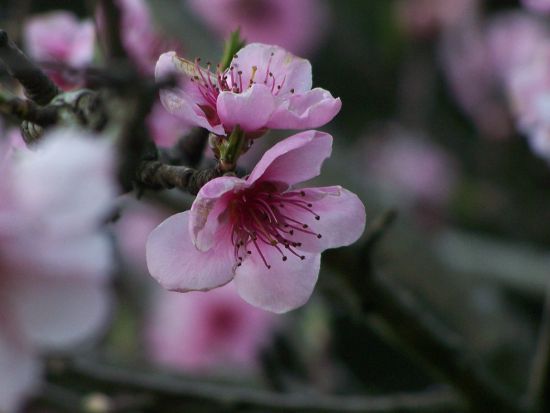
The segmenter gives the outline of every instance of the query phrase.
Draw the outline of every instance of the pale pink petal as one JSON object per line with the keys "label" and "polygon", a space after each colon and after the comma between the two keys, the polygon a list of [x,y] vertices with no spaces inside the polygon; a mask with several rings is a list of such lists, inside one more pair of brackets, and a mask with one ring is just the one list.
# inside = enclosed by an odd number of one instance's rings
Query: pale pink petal
{"label": "pale pink petal", "polygon": [[527,8],[532,10],[533,11],[543,13],[550,13],[550,1],[548,0],[522,0],[523,5]]}
{"label": "pale pink petal", "polygon": [[285,213],[294,219],[308,225],[308,230],[321,234],[321,238],[297,231],[290,237],[291,241],[302,243],[299,249],[304,251],[321,252],[326,249],[347,246],[357,241],[364,231],[366,218],[364,205],[355,194],[339,186],[310,188],[299,189],[306,194],[302,199],[312,204],[311,210],[321,218],[317,221],[312,213],[289,204],[285,206]]}
{"label": "pale pink petal", "polygon": [[111,298],[104,284],[95,280],[91,280],[74,276],[60,277],[44,277],[39,274],[31,276],[19,277],[13,287],[9,299],[17,325],[28,340],[41,349],[48,350],[54,350],[65,349],[92,338],[105,328],[110,314],[111,304]]}
{"label": "pale pink petal", "polygon": [[181,292],[193,290],[208,290],[225,284],[232,280],[234,260],[232,253],[233,249],[229,241],[223,236],[219,239],[219,243],[206,252],[201,252],[193,245],[189,232],[189,218],[190,212],[186,211],[172,216],[159,225],[149,236],[146,247],[146,258],[150,274],[166,289]]}
{"label": "pale pink petal", "polygon": [[18,411],[26,397],[30,396],[37,386],[41,370],[38,360],[27,346],[10,338],[3,329],[3,327],[0,327],[0,411],[3,413],[14,413]]}
{"label": "pale pink petal", "polygon": [[94,23],[90,20],[86,20],[81,23],[78,31],[74,35],[71,53],[69,58],[70,62],[69,63],[77,67],[80,67],[90,63],[93,59],[95,42],[95,30]]}
{"label": "pale pink petal", "polygon": [[254,253],[246,258],[241,266],[237,268],[234,280],[239,294],[243,299],[252,305],[276,313],[284,313],[299,307],[306,303],[312,293],[318,278],[320,267],[320,254],[304,253],[305,259],[301,260],[297,257],[291,256],[286,261],[282,261],[281,256],[275,248],[264,248],[262,252],[271,268],[267,268],[258,254]]}
{"label": "pale pink petal", "polygon": [[332,148],[332,136],[326,133],[315,131],[306,131],[301,133],[294,135],[274,145],[271,149],[267,151],[251,173],[247,181],[250,184],[257,181],[267,181],[290,185],[308,180],[319,175],[323,161],[330,156]]}
{"label": "pale pink petal", "polygon": [[231,131],[235,125],[239,125],[243,131],[255,131],[264,128],[270,118],[275,107],[274,97],[271,92],[266,86],[259,84],[255,84],[241,93],[226,92],[221,92],[217,100],[217,109],[218,115],[226,130]]}
{"label": "pale pink petal", "polygon": [[256,84],[264,84],[275,92],[280,96],[287,95],[292,90],[297,93],[308,91],[312,88],[312,70],[310,62],[306,59],[295,56],[289,52],[277,46],[269,45],[258,43],[252,43],[247,45],[237,53],[237,57],[232,60],[231,64],[236,70],[242,70],[242,85],[248,85],[252,76],[254,66],[256,68],[253,80]]}
{"label": "pale pink petal", "polygon": [[161,54],[158,60],[155,69],[155,76],[158,81],[170,75],[176,74],[180,74],[180,86],[172,89],[163,89],[160,93],[161,102],[168,111],[176,116],[189,125],[202,127],[214,133],[222,135],[226,132],[221,124],[213,126],[208,120],[203,110],[198,106],[195,97],[190,94],[191,90],[183,90],[187,81],[183,78],[189,75],[181,71],[178,62],[176,52],[172,51]]}
{"label": "pale pink petal", "polygon": [[117,190],[114,180],[114,154],[112,145],[106,140],[102,140],[78,129],[54,129],[46,135],[36,151],[25,152],[16,166],[14,175],[16,195],[20,212],[29,218],[38,219],[55,230],[62,228],[63,233],[73,233],[97,227],[110,211]]}
{"label": "pale pink petal", "polygon": [[246,187],[247,183],[243,180],[235,177],[220,177],[209,182],[201,188],[192,205],[190,212],[190,232],[193,242],[198,249],[202,251],[207,251],[216,243],[216,236],[220,228],[225,222],[222,218],[227,210],[227,203],[224,197],[233,193]]}
{"label": "pale pink petal", "polygon": [[341,108],[341,102],[340,98],[335,98],[326,90],[320,88],[316,88],[302,94],[297,94],[290,96],[286,96],[285,99],[281,99],[271,118],[267,124],[269,128],[279,129],[283,128],[288,129],[301,129],[316,128],[324,125],[329,122],[337,115]]}

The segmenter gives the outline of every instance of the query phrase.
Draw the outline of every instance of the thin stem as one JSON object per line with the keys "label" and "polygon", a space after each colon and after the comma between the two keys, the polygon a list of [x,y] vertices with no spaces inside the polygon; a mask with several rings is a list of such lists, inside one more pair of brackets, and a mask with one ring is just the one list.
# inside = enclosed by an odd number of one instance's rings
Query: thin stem
{"label": "thin stem", "polygon": [[169,401],[172,406],[176,403],[201,402],[201,408],[210,411],[227,411],[232,407],[241,410],[255,408],[263,412],[289,412],[304,413],[308,412],[325,413],[388,413],[397,412],[448,413],[460,408],[460,403],[454,395],[447,390],[443,389],[413,394],[400,394],[384,396],[340,396],[312,395],[293,393],[277,393],[255,388],[246,388],[228,384],[212,383],[149,371],[140,371],[84,359],[73,359],[61,374],[67,378],[71,377],[104,387],[110,391],[131,391],[156,395],[158,400]]}

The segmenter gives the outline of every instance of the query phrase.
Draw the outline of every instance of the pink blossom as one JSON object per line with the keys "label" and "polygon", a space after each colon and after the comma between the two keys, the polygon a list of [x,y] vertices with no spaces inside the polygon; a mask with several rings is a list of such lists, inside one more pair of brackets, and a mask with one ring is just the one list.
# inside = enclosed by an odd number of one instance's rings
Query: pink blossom
{"label": "pink blossom", "polygon": [[360,160],[365,166],[365,176],[381,188],[384,194],[392,198],[396,198],[407,204],[414,204],[420,202],[426,202],[434,206],[442,206],[447,203],[455,187],[457,175],[456,166],[452,158],[442,149],[420,135],[397,127],[391,127],[379,136],[369,139],[364,152],[366,158]]}
{"label": "pink blossom", "polygon": [[239,28],[244,39],[248,42],[258,42],[277,45],[297,54],[309,54],[317,47],[322,36],[326,32],[328,23],[328,12],[326,2],[321,0],[253,0],[190,0],[188,3],[191,10],[197,15],[202,18],[209,27],[223,38],[227,37],[231,32]]}
{"label": "pink blossom", "polygon": [[249,372],[255,369],[259,353],[268,342],[277,322],[273,314],[251,306],[240,299],[233,285],[227,285],[207,294],[199,292],[190,292],[184,295],[165,291],[159,292],[153,304],[152,313],[148,320],[147,337],[148,352],[153,360],[164,365],[189,371],[211,372],[238,368],[240,372]]}
{"label": "pink blossom", "polygon": [[[147,3],[143,0],[117,0],[117,5],[121,8],[122,19],[121,23],[122,41],[128,53],[144,74],[153,74],[155,63],[158,57],[163,51],[171,49],[181,51],[182,48],[180,43],[174,39],[169,38],[160,33],[156,28]],[[100,16],[99,21],[101,28],[102,20]]]}
{"label": "pink blossom", "polygon": [[501,82],[509,101],[516,123],[518,130],[525,134],[534,152],[545,158],[550,160],[550,76],[548,75],[550,66],[550,33],[544,24],[535,17],[522,13],[509,13],[497,17],[490,24],[488,30],[488,36],[495,65],[501,78]]}
{"label": "pink blossom", "polygon": [[[83,67],[91,63],[93,58],[95,42],[95,31],[93,22],[89,20],[79,21],[76,16],[69,12],[63,11],[56,11],[34,16],[26,21],[23,27],[23,36],[25,48],[30,57],[40,62],[51,63],[59,63],[76,68]],[[74,81],[66,77],[59,71],[51,71],[51,75],[59,86],[67,89],[77,86]]]}
{"label": "pink blossom", "polygon": [[150,273],[166,289],[180,292],[213,289],[234,280],[239,295],[250,304],[273,312],[282,313],[303,305],[311,295],[320,270],[320,257],[323,250],[351,244],[359,238],[365,227],[365,212],[363,204],[356,195],[339,186],[293,189],[293,185],[319,175],[322,162],[331,154],[332,136],[316,131],[306,131],[286,139],[269,149],[246,179],[226,176],[212,180],[200,190],[190,210],[171,216],[152,232],[147,242],[146,257]]}
{"label": "pink blossom", "polygon": [[89,339],[104,326],[109,314],[110,300],[106,284],[112,263],[109,240],[100,230],[100,223],[104,219],[115,193],[112,177],[112,157],[107,143],[84,136],[82,132],[71,130],[56,130],[44,136],[44,143],[34,151],[20,152],[15,160],[5,143],[0,149],[0,283],[0,399],[0,412],[15,412],[26,396],[30,395],[39,381],[41,368],[39,354],[49,350],[61,350]]}
{"label": "pink blossom", "polygon": [[498,79],[495,75],[495,71],[487,39],[478,21],[474,19],[464,23],[464,27],[459,30],[453,30],[445,33],[442,39],[440,51],[442,65],[447,82],[457,102],[468,117],[470,117],[483,135],[494,138],[503,138],[510,135],[512,127],[506,102],[502,95]]}
{"label": "pink blossom", "polygon": [[487,39],[488,53],[492,61],[492,66],[497,76],[504,82],[508,82],[511,77],[519,70],[525,67],[533,57],[542,44],[548,43],[549,35],[548,29],[542,21],[526,13],[519,12],[501,13],[490,19],[485,30],[485,34]]}
{"label": "pink blossom", "polygon": [[147,119],[147,123],[151,136],[156,144],[161,147],[171,147],[181,138],[190,131],[190,127],[186,123],[176,116],[165,109],[159,100],[154,105]]}
{"label": "pink blossom", "polygon": [[143,203],[129,202],[123,209],[121,216],[114,225],[114,229],[121,255],[126,262],[139,271],[147,272],[147,268],[145,260],[145,247],[148,236],[154,228],[158,226],[169,214],[163,210]]}
{"label": "pink blossom", "polygon": [[550,1],[548,0],[521,0],[524,6],[529,9],[536,12],[545,13],[549,13],[550,11]]}
{"label": "pink blossom", "polygon": [[276,46],[254,43],[246,46],[237,53],[226,71],[214,74],[200,67],[198,61],[194,64],[178,57],[174,51],[162,54],[157,63],[155,74],[158,79],[174,72],[182,74],[180,87],[176,89],[161,91],[161,101],[167,109],[191,125],[203,127],[218,135],[223,135],[230,132],[236,124],[252,136],[267,129],[305,129],[319,127],[330,121],[340,111],[341,103],[339,98],[335,98],[326,90],[319,88],[312,89],[312,69],[308,60],[299,58]]}

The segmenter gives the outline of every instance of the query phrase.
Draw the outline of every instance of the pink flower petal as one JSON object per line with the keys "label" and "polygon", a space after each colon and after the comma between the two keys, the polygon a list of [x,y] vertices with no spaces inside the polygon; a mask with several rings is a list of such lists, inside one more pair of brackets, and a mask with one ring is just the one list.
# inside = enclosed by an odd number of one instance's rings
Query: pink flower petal
{"label": "pink flower petal", "polygon": [[252,43],[247,45],[238,52],[236,57],[232,60],[231,65],[237,70],[242,70],[243,85],[248,85],[252,76],[253,71],[253,67],[257,67],[254,76],[254,81],[258,84],[263,84],[277,92],[279,84],[281,87],[277,94],[281,96],[289,94],[292,89],[297,93],[308,91],[312,88],[312,68],[310,62],[306,59],[295,56],[281,47],[258,43]]}
{"label": "pink flower petal", "polygon": [[[114,155],[112,145],[105,140],[101,140],[80,130],[68,128],[62,128],[50,131],[35,151],[28,151],[23,154],[20,162],[16,164],[14,176],[19,211],[28,217],[46,222],[54,229],[62,229],[63,234],[74,233],[92,229],[98,226],[108,213],[117,190],[113,177]],[[82,183],[82,178],[86,176],[86,183]]]}
{"label": "pink flower petal", "polygon": [[[171,113],[177,116],[183,121],[190,125],[200,126],[214,133],[221,135],[225,133],[222,124],[218,125],[212,126],[208,120],[205,114],[196,103],[196,100],[188,93],[192,91],[184,90],[186,79],[182,77],[179,87],[168,90],[167,89],[161,90],[160,95],[161,101],[165,108]],[[176,52],[172,51],[161,54],[158,60],[155,69],[155,77],[158,81],[170,75],[177,74],[187,77],[188,73],[182,72],[181,67],[178,63]]]}
{"label": "pink flower petal", "polygon": [[316,283],[320,269],[320,254],[306,253],[304,261],[292,256],[286,261],[282,261],[281,256],[274,248],[266,248],[262,251],[271,268],[267,268],[258,254],[254,253],[245,259],[242,265],[237,268],[234,280],[239,295],[250,304],[268,311],[279,313],[287,312],[305,304],[311,295]]}
{"label": "pink flower petal", "polygon": [[261,84],[255,84],[241,93],[225,92],[221,92],[217,100],[217,109],[218,115],[226,130],[231,131],[234,126],[238,125],[245,131],[255,131],[265,127],[275,107],[274,99],[270,90],[265,86]]}
{"label": "pink flower petal", "polygon": [[34,276],[20,277],[14,285],[9,298],[11,303],[11,307],[18,327],[29,341],[42,349],[62,349],[81,343],[99,333],[106,326],[110,314],[111,302],[106,286],[102,283],[84,278],[70,277],[44,277],[39,274]]}
{"label": "pink flower petal", "polygon": [[299,129],[316,128],[324,125],[329,122],[337,115],[341,108],[341,102],[340,98],[335,98],[327,91],[321,88],[316,88],[301,94],[297,94],[290,96],[286,96],[285,99],[281,99],[271,118],[267,124],[268,128],[281,129],[279,128],[292,129]]}
{"label": "pink flower petal", "polygon": [[38,361],[29,348],[13,340],[5,334],[2,326],[0,328],[0,411],[6,413],[12,413],[17,412],[25,398],[29,396],[36,387],[41,370]]}
{"label": "pink flower petal", "polygon": [[274,145],[271,149],[267,151],[251,173],[247,181],[250,184],[257,181],[266,181],[282,183],[288,186],[308,180],[319,175],[323,161],[330,156],[332,147],[332,136],[326,133],[315,131],[307,131],[294,135]]}
{"label": "pink flower petal", "polygon": [[234,259],[232,252],[231,244],[222,236],[219,244],[214,246],[208,252],[201,252],[193,245],[189,232],[189,220],[190,212],[186,211],[169,217],[150,234],[146,247],[146,258],[150,274],[166,289],[175,291],[208,290],[225,284],[233,279],[233,271]]}
{"label": "pink flower petal", "polygon": [[202,251],[207,251],[216,243],[216,236],[220,226],[224,222],[220,217],[227,209],[227,204],[224,200],[224,195],[232,193],[247,186],[247,184],[244,180],[234,177],[220,177],[209,182],[202,187],[192,205],[190,212],[190,231],[193,242],[198,249]]}
{"label": "pink flower petal", "polygon": [[308,230],[322,235],[320,239],[314,236],[296,231],[291,238],[292,242],[301,242],[300,251],[321,252],[326,249],[347,246],[357,241],[364,231],[366,221],[365,208],[360,199],[353,193],[339,186],[310,188],[299,189],[307,194],[302,200],[309,202],[313,205],[311,209],[321,218],[317,221],[312,213],[300,208],[288,204],[285,208],[285,212],[294,219],[308,225]]}

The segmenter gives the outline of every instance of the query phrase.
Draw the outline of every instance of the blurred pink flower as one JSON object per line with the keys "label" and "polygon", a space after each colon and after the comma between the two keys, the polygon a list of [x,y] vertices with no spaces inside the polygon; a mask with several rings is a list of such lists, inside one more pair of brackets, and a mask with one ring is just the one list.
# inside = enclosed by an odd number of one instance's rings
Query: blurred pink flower
{"label": "blurred pink flower", "polygon": [[446,79],[453,94],[458,104],[483,135],[494,138],[504,138],[510,135],[512,129],[507,104],[502,93],[494,67],[486,37],[477,19],[472,19],[458,30],[451,30],[443,34],[440,50],[441,61]]}
{"label": "blurred pink flower", "polygon": [[152,110],[147,119],[147,123],[151,136],[156,144],[161,147],[171,147],[181,138],[191,130],[187,123],[165,109],[158,99],[153,106]]}
{"label": "blurred pink flower", "polygon": [[117,3],[121,10],[122,16],[122,39],[125,47],[128,53],[144,74],[150,75],[154,73],[155,63],[161,53],[167,50],[173,50],[182,51],[182,46],[177,40],[169,38],[161,33],[155,26],[152,16],[146,1],[142,0],[117,0]]}
{"label": "blurred pink flower", "polygon": [[171,292],[160,291],[154,302],[147,329],[147,342],[148,352],[153,360],[164,365],[189,371],[212,372],[229,371],[233,368],[238,368],[240,372],[250,372],[255,369],[259,353],[268,342],[276,326],[276,320],[273,314],[251,306],[240,298],[233,285],[227,285],[209,293],[191,292],[183,295]]}
{"label": "blurred pink flower", "polygon": [[518,130],[525,134],[534,152],[550,161],[550,32],[540,20],[533,16],[523,13],[516,12],[499,16],[490,22],[487,33],[495,66],[500,77],[502,85],[508,98]]}
{"label": "blurred pink flower", "polygon": [[267,151],[248,177],[242,179],[235,177],[220,177],[209,182],[200,190],[190,210],[171,216],[151,233],[146,248],[147,262],[150,273],[166,289],[180,292],[213,289],[234,280],[239,295],[250,304],[273,312],[282,313],[303,305],[311,295],[319,274],[321,252],[326,249],[349,245],[359,238],[365,227],[365,212],[363,204],[356,195],[339,186],[313,188],[291,189],[292,185],[311,179],[319,174],[322,162],[331,154],[332,136],[322,132],[306,131],[281,141]]}
{"label": "blurred pink flower", "polygon": [[409,204],[414,204],[420,202],[427,202],[434,206],[442,206],[448,201],[455,187],[457,175],[453,159],[443,150],[426,139],[398,127],[393,127],[380,136],[369,140],[365,149],[366,159],[360,159],[366,166],[365,175],[371,181],[382,189],[388,196]]}
{"label": "blurred pink flower", "polygon": [[5,142],[0,149],[0,290],[0,411],[5,412],[16,411],[26,396],[30,394],[38,382],[41,368],[38,356],[43,351],[64,349],[90,338],[104,326],[109,315],[110,299],[106,285],[112,264],[109,239],[100,231],[100,224],[108,212],[115,194],[115,187],[112,178],[112,156],[106,143],[83,136],[81,132],[70,130],[57,130],[44,137],[44,142],[34,151],[20,152],[15,161]]}
{"label": "blurred pink flower", "polygon": [[510,12],[497,15],[489,20],[486,26],[485,32],[488,47],[489,57],[492,61],[492,67],[496,74],[503,82],[507,82],[516,72],[526,66],[533,57],[541,45],[548,43],[549,35],[549,31],[544,22],[531,15],[521,12]]}
{"label": "blurred pink flower", "polygon": [[[91,63],[93,58],[95,43],[95,31],[93,22],[89,20],[79,21],[75,15],[66,11],[56,11],[40,15],[36,15],[26,20],[23,27],[23,39],[25,49],[31,58],[40,63],[59,63],[75,68],[81,68]],[[65,89],[69,89],[78,86],[76,82],[64,75],[62,70],[49,69],[48,73],[59,86]]]}
{"label": "blurred pink flower", "polygon": [[240,27],[242,37],[249,43],[257,42],[277,45],[296,54],[308,55],[316,49],[326,31],[329,23],[327,3],[323,0],[189,0],[188,4],[192,12],[204,20],[207,25],[222,38],[225,38],[233,31]]}
{"label": "blurred pink flower", "polygon": [[398,22],[409,35],[420,38],[424,38],[433,36],[443,29],[447,29],[452,28],[463,21],[463,19],[477,9],[479,4],[479,0],[398,0],[396,4],[396,13]]}
{"label": "blurred pink flower", "polygon": [[164,220],[170,215],[165,211],[143,203],[130,202],[123,210],[121,216],[113,226],[121,253],[125,261],[136,269],[144,272],[148,271],[145,259],[145,249],[147,238],[151,232]]}
{"label": "blurred pink flower", "polygon": [[155,74],[157,78],[176,73],[182,74],[180,88],[161,91],[161,99],[166,109],[192,125],[203,127],[218,135],[229,133],[237,123],[245,131],[253,134],[270,129],[305,129],[319,127],[330,121],[340,111],[341,103],[339,98],[335,98],[326,90],[319,88],[312,89],[312,69],[308,60],[296,57],[279,47],[255,43],[246,46],[236,54],[226,72],[219,71],[215,74],[199,66],[198,61],[194,64],[178,57],[174,51],[162,54],[157,63]]}
{"label": "blurred pink flower", "polygon": [[548,13],[550,12],[550,1],[548,0],[521,0],[524,6],[525,7],[535,12]]}

